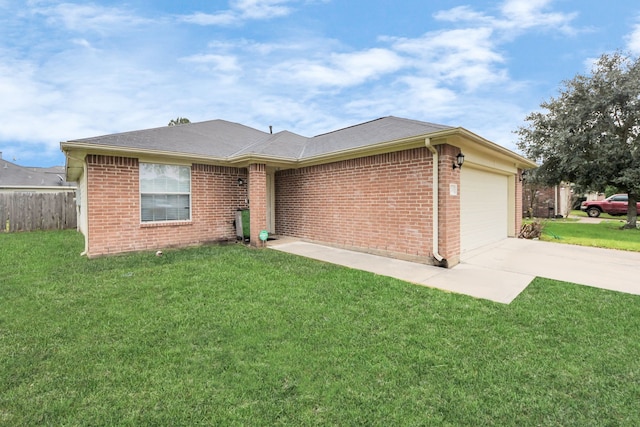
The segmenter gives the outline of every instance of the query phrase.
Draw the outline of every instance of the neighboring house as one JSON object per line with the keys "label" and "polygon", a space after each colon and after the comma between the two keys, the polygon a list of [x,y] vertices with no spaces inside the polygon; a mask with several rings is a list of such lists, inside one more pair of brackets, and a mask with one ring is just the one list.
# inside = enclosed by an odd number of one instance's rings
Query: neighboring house
{"label": "neighboring house", "polygon": [[523,216],[528,217],[548,218],[561,217],[568,217],[573,207],[573,199],[574,197],[572,185],[564,183],[550,187],[545,187],[535,184],[531,185],[526,183],[523,187]]}
{"label": "neighboring house", "polygon": [[[61,147],[67,158],[66,179],[79,182],[80,213],[79,228],[85,237],[85,254],[91,257],[125,252],[235,240],[234,220],[237,210],[250,207],[250,240],[252,245],[260,246],[259,234],[263,229],[276,236],[289,236],[320,243],[449,267],[456,265],[469,250],[518,234],[521,222],[522,198],[521,171],[536,167],[535,163],[464,129],[393,117],[379,119],[309,138],[285,131],[272,134],[235,123],[219,120],[165,127],[62,142]],[[457,167],[457,156],[462,153],[465,157],[462,168]]]}
{"label": "neighboring house", "polygon": [[65,167],[44,168],[20,166],[3,159],[0,151],[0,232],[9,232],[56,229],[76,228],[77,210],[75,198],[76,184],[65,181]]}
{"label": "neighboring house", "polygon": [[597,192],[589,192],[584,195],[584,200],[587,201],[599,201],[603,200],[607,197],[605,193]]}
{"label": "neighboring house", "polygon": [[65,168],[61,166],[48,168],[28,167],[19,166],[2,158],[2,154],[0,151],[0,193],[16,192],[29,193],[75,192],[75,183],[70,183],[65,180]]}

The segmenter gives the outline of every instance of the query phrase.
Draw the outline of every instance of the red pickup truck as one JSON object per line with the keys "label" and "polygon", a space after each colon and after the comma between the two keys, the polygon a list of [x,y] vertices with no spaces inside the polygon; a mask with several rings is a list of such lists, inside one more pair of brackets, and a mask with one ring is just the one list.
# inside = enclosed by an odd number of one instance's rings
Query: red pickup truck
{"label": "red pickup truck", "polygon": [[[597,217],[602,213],[606,213],[615,216],[627,215],[628,205],[628,194],[616,194],[604,200],[598,201],[586,201],[581,203],[581,210],[586,212],[589,217]],[[638,212],[640,212],[640,202],[637,203]]]}

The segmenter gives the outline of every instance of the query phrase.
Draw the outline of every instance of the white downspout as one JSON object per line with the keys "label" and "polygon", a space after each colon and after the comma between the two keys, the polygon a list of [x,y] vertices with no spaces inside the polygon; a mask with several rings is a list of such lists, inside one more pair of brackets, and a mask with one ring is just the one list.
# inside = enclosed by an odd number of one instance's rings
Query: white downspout
{"label": "white downspout", "polygon": [[[76,196],[80,195],[81,198],[80,203],[80,208],[81,214],[77,215],[78,227],[76,228],[81,228],[80,232],[83,234],[85,243],[84,249],[80,254],[80,256],[86,256],[88,252],[89,241],[88,232],[89,234],[88,223],[88,184],[86,155],[81,158],[73,156],[69,153],[62,150],[67,158],[82,162],[83,166],[83,172],[80,179],[77,183],[77,191]],[[65,171],[65,178],[66,176],[66,169]],[[80,188],[83,186],[84,184],[84,188]]]}
{"label": "white downspout", "polygon": [[439,156],[437,151],[431,144],[430,138],[425,138],[425,145],[432,154],[433,162],[432,172],[433,170],[433,205],[432,209],[433,225],[433,229],[432,233],[433,237],[433,256],[438,262],[442,262],[444,258],[439,253],[439,219],[438,215],[439,201],[439,181],[438,177],[439,167]]}

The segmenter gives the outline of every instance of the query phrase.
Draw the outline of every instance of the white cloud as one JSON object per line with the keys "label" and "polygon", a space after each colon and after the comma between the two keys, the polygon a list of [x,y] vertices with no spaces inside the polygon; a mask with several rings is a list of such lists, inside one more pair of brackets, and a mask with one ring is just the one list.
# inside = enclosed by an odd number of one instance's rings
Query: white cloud
{"label": "white cloud", "polygon": [[386,49],[374,48],[363,51],[350,53],[333,53],[325,60],[308,61],[304,59],[285,62],[273,69],[277,74],[286,75],[288,70],[291,79],[310,87],[328,86],[333,87],[344,87],[358,85],[386,74],[395,72],[402,68],[404,60],[394,52]]}
{"label": "white cloud", "polygon": [[134,15],[128,10],[99,6],[91,4],[86,5],[82,5],[70,3],[62,3],[53,6],[37,7],[33,9],[33,13],[45,16],[49,24],[53,26],[63,25],[66,29],[78,32],[85,32],[92,31],[102,33],[113,33],[121,30],[123,26],[135,26],[153,21]]}
{"label": "white cloud", "polygon": [[396,50],[411,56],[414,67],[419,70],[422,75],[427,75],[445,84],[460,83],[468,90],[473,90],[483,85],[490,84],[502,81],[506,78],[505,71],[496,68],[505,61],[502,55],[498,52],[492,28],[475,28],[441,31],[428,33],[419,38],[409,39],[404,38],[388,39]]}
{"label": "white cloud", "polygon": [[276,17],[287,15],[291,12],[291,8],[286,6],[286,4],[291,3],[291,0],[235,0],[232,4],[233,8],[238,10],[243,17],[251,19],[270,19]]}
{"label": "white cloud", "polygon": [[291,13],[293,9],[286,5],[297,2],[294,0],[234,0],[230,2],[230,9],[209,14],[201,12],[197,12],[190,15],[181,16],[179,19],[184,22],[200,25],[226,26],[239,24],[247,20],[266,20],[275,18],[285,16]]}
{"label": "white cloud", "polygon": [[632,54],[636,55],[640,55],[640,22],[634,26],[632,31],[625,39],[626,43],[626,47]]}
{"label": "white cloud", "polygon": [[460,6],[447,10],[439,11],[434,14],[434,18],[441,21],[456,22],[472,22],[481,23],[492,22],[494,19],[482,13],[474,11],[470,6]]}
{"label": "white cloud", "polygon": [[[268,42],[259,42],[252,40],[245,39],[223,40],[215,40],[208,43],[207,47],[213,51],[231,53],[243,52],[252,57],[265,57],[271,54],[275,54],[277,58],[281,57],[302,56],[308,56],[309,52],[315,52],[321,55],[330,55],[332,50],[339,50],[343,46],[336,40],[319,37],[314,34],[297,34],[297,37],[285,40],[276,40]],[[274,63],[275,59],[269,61]]]}
{"label": "white cloud", "polygon": [[533,28],[552,29],[565,34],[576,34],[577,30],[572,26],[572,21],[576,18],[577,14],[573,13],[568,14],[557,12],[546,12],[553,0],[506,0],[502,5],[501,10],[504,17],[500,25],[509,30],[521,30]]}
{"label": "white cloud", "polygon": [[238,20],[238,15],[230,11],[227,11],[214,14],[208,14],[200,12],[195,13],[190,15],[182,16],[181,20],[185,22],[204,26],[211,25],[218,25],[223,26],[235,24]]}
{"label": "white cloud", "polygon": [[182,61],[199,65],[203,65],[208,69],[216,71],[228,73],[231,72],[237,72],[241,70],[238,64],[236,57],[228,55],[204,54],[194,55],[187,57],[181,59]]}
{"label": "white cloud", "polygon": [[435,19],[448,22],[465,23],[473,28],[484,27],[492,29],[502,37],[509,39],[530,29],[552,30],[568,35],[575,35],[580,31],[572,25],[578,14],[573,13],[548,12],[553,0],[506,0],[499,6],[499,16],[492,16],[475,10],[469,6],[461,6],[439,12],[434,15]]}
{"label": "white cloud", "polygon": [[92,47],[91,43],[87,40],[83,38],[79,38],[77,39],[72,39],[72,43],[73,43],[79,46],[89,49],[93,48]]}
{"label": "white cloud", "polygon": [[360,96],[346,104],[346,109],[351,113],[356,113],[365,118],[392,114],[397,116],[414,117],[428,117],[433,121],[450,119],[457,107],[459,97],[454,90],[446,88],[435,78],[423,77],[408,74],[398,78],[394,85],[377,87],[376,97]]}

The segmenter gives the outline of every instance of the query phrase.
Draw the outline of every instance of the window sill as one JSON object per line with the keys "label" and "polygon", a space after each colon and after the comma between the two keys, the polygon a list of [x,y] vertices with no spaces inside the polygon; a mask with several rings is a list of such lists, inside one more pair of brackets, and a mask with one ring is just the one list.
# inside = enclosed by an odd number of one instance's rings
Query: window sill
{"label": "window sill", "polygon": [[165,227],[184,226],[188,226],[193,224],[194,223],[190,220],[186,220],[188,221],[173,221],[151,222],[145,222],[140,224],[141,229],[142,228],[150,228]]}

